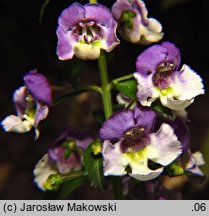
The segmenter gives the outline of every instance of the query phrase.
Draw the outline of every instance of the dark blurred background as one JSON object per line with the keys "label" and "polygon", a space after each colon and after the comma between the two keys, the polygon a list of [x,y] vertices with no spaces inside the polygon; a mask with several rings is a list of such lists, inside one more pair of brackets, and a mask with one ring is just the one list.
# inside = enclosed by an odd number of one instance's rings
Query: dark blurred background
{"label": "dark blurred background", "polygon": [[[66,80],[66,69],[69,63],[58,60],[56,53],[56,37],[57,19],[63,9],[73,2],[68,0],[51,0],[48,5],[42,17],[42,24],[39,23],[39,16],[44,0],[0,0],[0,24],[1,28],[0,39],[1,78],[0,83],[0,121],[6,116],[15,113],[12,98],[14,90],[23,84],[22,76],[30,70],[36,68],[47,77],[55,90],[53,97],[56,98],[72,88]],[[41,135],[37,142],[34,142],[34,131],[24,134],[5,133],[0,128],[0,199],[43,199],[43,194],[35,187],[32,170],[37,162],[47,150],[51,143],[59,134],[66,125],[70,125],[96,133],[98,129],[98,125],[92,117],[92,112],[101,108],[101,101],[97,94],[85,93],[54,107],[45,121],[40,124]],[[190,121],[189,126],[192,138],[192,151],[201,150],[207,163],[202,169],[208,177],[209,175],[209,81],[209,57],[208,53],[209,47],[209,8],[206,0],[147,0],[145,3],[149,12],[149,17],[154,17],[162,23],[165,36],[162,41],[168,40],[176,44],[181,49],[182,62],[189,65],[203,77],[206,92],[205,96],[198,96],[193,104],[188,108]],[[137,57],[146,47],[127,43],[121,40],[121,45],[117,47],[109,57],[108,65],[110,73],[110,78],[115,78],[125,74],[132,73],[135,69],[135,62]],[[209,199],[209,186],[208,181],[201,185],[189,182],[182,184],[186,181],[181,178],[175,178],[171,181],[168,181],[165,186],[169,189],[181,190],[183,199]],[[87,62],[81,77],[81,84],[99,84],[97,65],[96,61]],[[111,197],[107,194],[103,194],[86,186],[73,193],[72,199],[107,199]],[[110,7],[115,1],[98,1]],[[78,1],[83,4],[88,1]]]}

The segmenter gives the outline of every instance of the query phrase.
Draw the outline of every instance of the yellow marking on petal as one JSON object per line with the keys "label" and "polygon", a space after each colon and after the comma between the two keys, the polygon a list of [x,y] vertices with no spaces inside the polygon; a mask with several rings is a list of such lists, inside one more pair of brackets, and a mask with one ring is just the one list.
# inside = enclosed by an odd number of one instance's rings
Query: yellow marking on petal
{"label": "yellow marking on petal", "polygon": [[131,163],[137,163],[141,162],[139,163],[143,164],[147,162],[147,152],[148,154],[147,148],[145,148],[137,152],[129,152],[124,154],[124,155],[130,162]]}

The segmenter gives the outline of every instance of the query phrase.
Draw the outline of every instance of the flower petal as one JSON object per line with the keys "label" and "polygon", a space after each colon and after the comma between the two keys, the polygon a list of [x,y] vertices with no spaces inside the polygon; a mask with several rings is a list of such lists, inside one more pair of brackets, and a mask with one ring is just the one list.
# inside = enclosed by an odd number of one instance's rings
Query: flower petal
{"label": "flower petal", "polygon": [[135,125],[138,126],[145,128],[145,130],[149,133],[153,126],[154,126],[157,115],[156,114],[154,111],[148,108],[143,107],[139,108],[140,107],[135,107],[134,111],[133,109],[134,115]]}
{"label": "flower petal", "polygon": [[174,44],[167,41],[165,42],[163,42],[162,45],[164,47],[167,49],[167,53],[166,60],[167,62],[172,63],[176,66],[175,69],[177,70],[180,64],[181,59],[180,52],[180,51]]}
{"label": "flower petal", "polygon": [[48,106],[42,106],[41,104],[37,103],[37,106],[35,116],[35,127],[38,127],[39,122],[43,120],[48,116],[49,108]]}
{"label": "flower petal", "polygon": [[66,159],[64,154],[66,149],[63,147],[56,147],[58,148],[50,149],[49,148],[49,152],[48,152],[50,160],[54,162],[52,163],[55,163],[58,170],[60,174],[65,174],[73,170],[77,170],[81,169],[82,165],[81,162],[81,158],[76,156],[74,153],[70,153],[72,154],[68,157]]}
{"label": "flower petal", "polygon": [[163,123],[157,133],[154,133],[150,135],[150,143],[151,143],[147,148],[148,150],[147,157],[154,162],[158,163],[164,166],[168,165],[169,164],[177,158],[182,152],[182,148],[181,144],[178,140],[176,135],[174,134],[174,130],[167,124]]}
{"label": "flower petal", "polygon": [[33,124],[29,121],[26,120],[22,121],[23,120],[19,117],[14,115],[9,115],[11,116],[6,117],[1,123],[5,131],[9,132],[24,133],[29,131],[33,126]]}
{"label": "flower petal", "polygon": [[132,110],[125,110],[114,113],[109,119],[108,119],[105,121],[100,129],[99,135],[101,139],[106,140],[111,140],[120,139],[124,133],[135,125],[134,121],[133,112]]}
{"label": "flower petal", "polygon": [[[118,103],[119,104],[124,105],[125,109],[132,101],[132,100],[126,96],[120,93],[118,95],[117,93],[116,99]],[[129,108],[130,109],[135,109],[133,108],[137,105],[135,101]]]}
{"label": "flower petal", "polygon": [[116,35],[117,22],[114,20],[111,11],[107,7],[101,4],[86,4],[85,6],[84,4],[85,11],[86,9],[85,18],[87,20],[93,20],[96,24],[96,25],[100,27],[102,31],[102,40],[104,40],[106,45],[105,47],[105,44],[102,48],[106,50],[107,52],[111,52],[119,43],[119,41]]}
{"label": "flower petal", "polygon": [[26,87],[24,86],[22,87],[21,87],[15,91],[13,97],[13,101],[15,105],[17,113],[20,118],[22,118],[25,113],[25,111],[27,104],[26,99],[25,101],[26,95]]}
{"label": "flower petal", "polygon": [[148,76],[144,76],[139,73],[135,72],[134,75],[134,76],[137,81],[137,97],[139,102],[144,106],[150,106],[152,102],[156,100],[160,95],[161,94],[157,91],[154,91],[154,88],[152,80],[152,76],[151,74]]}
{"label": "flower petal", "polygon": [[104,158],[103,163],[104,174],[105,176],[114,175],[118,176],[116,175],[122,176],[120,175],[125,175],[126,173],[125,169],[128,164],[128,160],[127,162],[123,157],[123,153],[121,152],[120,145],[120,141],[113,145],[112,144],[109,140],[105,140],[103,144],[102,150],[103,160]]}
{"label": "flower petal", "polygon": [[76,42],[72,35],[72,32],[69,31],[69,32],[64,31],[61,27],[58,27],[56,33],[58,38],[57,53],[58,56],[60,60],[63,60],[72,59],[74,54],[74,50],[73,49]]}
{"label": "flower petal", "polygon": [[137,59],[136,66],[137,72],[138,72],[144,75],[148,75],[151,73],[155,73],[159,64],[166,62],[168,62],[173,64],[177,67],[174,68],[177,70],[180,63],[180,53],[178,48],[173,44],[169,42],[165,42],[161,44],[163,45],[155,45],[150,47],[143,52],[143,53],[139,55]]}
{"label": "flower petal", "polygon": [[180,110],[184,109],[189,106],[189,105],[193,103],[194,100],[181,100],[170,98],[166,96],[162,95],[160,95],[160,100],[162,104],[166,107],[167,107],[173,110]]}
{"label": "flower petal", "polygon": [[75,43],[74,51],[76,56],[81,59],[86,60],[94,60],[99,58],[100,54],[100,46],[98,46],[90,44],[81,43],[77,43],[76,45]]}
{"label": "flower petal", "polygon": [[40,103],[42,103],[46,105],[51,106],[52,102],[52,97],[51,88],[45,76],[39,73],[38,74],[36,69],[31,71],[24,76],[24,81],[28,91],[30,92],[35,99],[36,100]]}
{"label": "flower petal", "polygon": [[184,64],[181,70],[181,71],[175,74],[174,80],[172,85],[175,90],[177,93],[176,97],[180,100],[190,100],[194,98],[196,96],[202,94],[204,94],[204,88],[201,77],[188,66]]}
{"label": "flower petal", "polygon": [[188,163],[185,170],[195,175],[200,176],[204,176],[204,175],[200,169],[199,166],[201,166],[205,164],[205,162],[203,156],[201,152],[196,152],[192,154],[189,151],[190,157]]}
{"label": "flower petal", "polygon": [[140,25],[140,30],[139,30],[142,36],[143,36],[141,41],[140,42],[140,43],[147,44],[151,43],[156,42],[162,39],[163,35],[162,30],[162,25],[156,19],[152,18],[148,19],[148,26]]}
{"label": "flower petal", "polygon": [[145,50],[142,54],[139,55],[136,62],[136,66],[137,72],[143,75],[150,75],[151,73],[155,73],[158,65],[165,61],[167,54],[167,49],[164,47],[160,45],[154,45]]}
{"label": "flower petal", "polygon": [[50,165],[49,161],[48,154],[45,154],[38,162],[36,165],[34,170],[33,173],[35,177],[34,181],[41,190],[45,190],[44,188],[44,184],[47,180],[50,175],[58,173],[57,172],[57,170]]}
{"label": "flower petal", "polygon": [[161,174],[164,169],[163,167],[161,168],[156,169],[158,170],[153,170],[147,169],[147,172],[145,172],[142,174],[129,174],[130,176],[140,181],[146,181],[151,180],[156,178]]}
{"label": "flower petal", "polygon": [[80,4],[76,2],[74,3],[64,10],[63,11],[60,16],[58,22],[59,25],[61,29],[65,32],[75,27],[77,24],[78,23],[85,18],[85,11],[84,7]]}
{"label": "flower petal", "polygon": [[131,5],[129,1],[125,0],[117,0],[113,5],[111,9],[112,11],[112,13],[115,19],[118,20],[122,17],[121,16],[122,12],[127,10],[131,8]]}

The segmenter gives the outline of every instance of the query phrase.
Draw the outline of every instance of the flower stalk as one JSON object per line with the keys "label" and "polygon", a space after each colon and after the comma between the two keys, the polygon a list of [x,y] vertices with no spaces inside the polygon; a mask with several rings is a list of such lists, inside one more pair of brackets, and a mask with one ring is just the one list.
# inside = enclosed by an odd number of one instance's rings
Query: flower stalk
{"label": "flower stalk", "polygon": [[112,105],[110,91],[110,86],[108,82],[108,78],[107,69],[106,60],[104,51],[102,49],[100,56],[98,60],[99,72],[100,72],[101,86],[103,94],[102,95],[104,109],[105,117],[106,119],[110,117],[112,114]]}
{"label": "flower stalk", "polygon": [[[104,108],[105,118],[107,119],[111,116],[113,112],[112,110],[111,93],[111,86],[108,82],[108,74],[107,70],[106,59],[104,51],[102,49],[100,56],[98,60],[98,64],[99,68],[101,82],[102,96],[103,104]],[[111,180],[113,188],[114,195],[116,200],[123,199],[122,192],[122,180],[121,178],[111,177]]]}

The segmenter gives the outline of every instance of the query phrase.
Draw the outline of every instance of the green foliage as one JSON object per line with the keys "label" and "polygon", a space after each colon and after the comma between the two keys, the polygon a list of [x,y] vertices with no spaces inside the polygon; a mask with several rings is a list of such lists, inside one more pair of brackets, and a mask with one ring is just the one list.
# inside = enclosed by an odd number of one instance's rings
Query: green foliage
{"label": "green foliage", "polygon": [[118,82],[118,83],[114,85],[114,88],[118,90],[119,92],[128,97],[132,99],[133,100],[137,99],[136,98],[137,87],[137,83],[135,79],[129,79],[131,80],[127,80],[122,82]]}
{"label": "green foliage", "polygon": [[172,116],[171,110],[168,108],[163,106],[159,99],[155,101],[151,104],[151,106],[152,108],[157,111],[161,113],[164,113],[168,115]]}
{"label": "green foliage", "polygon": [[184,169],[176,162],[171,163],[169,166],[168,165],[165,169],[165,173],[169,176],[172,177],[182,175],[184,174]]}
{"label": "green foliage", "polygon": [[98,188],[102,190],[104,190],[104,180],[102,166],[102,155],[100,154],[95,155],[93,151],[92,147],[96,145],[101,145],[101,143],[99,140],[95,140],[89,145],[84,154],[84,160],[83,158],[85,174],[87,175],[87,177],[91,183],[91,185]]}
{"label": "green foliage", "polygon": [[85,176],[79,176],[81,177],[77,177],[77,178],[66,181],[61,187],[57,194],[57,198],[60,199],[62,199],[66,197],[76,189],[78,188],[87,182],[87,180]]}

